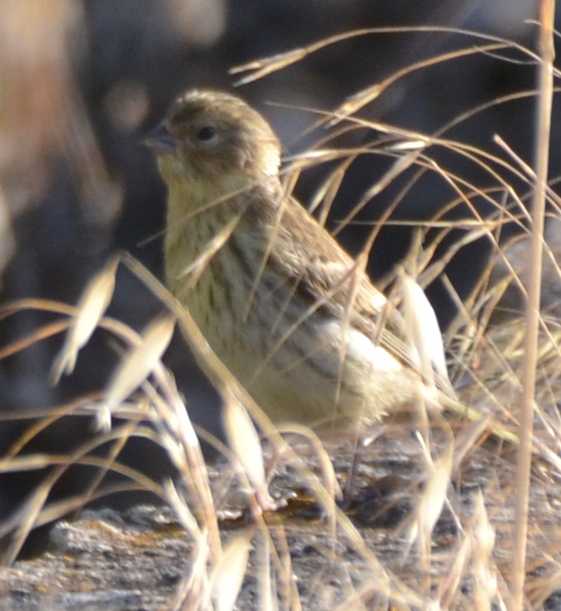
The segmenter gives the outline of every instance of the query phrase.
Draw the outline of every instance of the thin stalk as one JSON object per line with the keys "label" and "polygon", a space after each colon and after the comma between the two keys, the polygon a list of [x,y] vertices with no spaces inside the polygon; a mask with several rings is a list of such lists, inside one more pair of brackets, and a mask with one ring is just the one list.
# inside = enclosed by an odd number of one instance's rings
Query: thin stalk
{"label": "thin stalk", "polygon": [[522,611],[524,602],[525,566],[532,449],[533,421],[536,374],[543,243],[543,236],[549,153],[551,114],[553,92],[554,28],[555,0],[542,0],[540,4],[540,27],[539,42],[541,59],[539,71],[539,83],[537,117],[537,133],[535,159],[536,175],[535,191],[532,206],[532,235],[530,255],[531,264],[528,268],[526,284],[528,294],[525,317],[526,321],[525,352],[521,377],[523,389],[519,436],[520,440],[517,465],[517,494],[515,512],[515,544],[512,574],[512,610]]}

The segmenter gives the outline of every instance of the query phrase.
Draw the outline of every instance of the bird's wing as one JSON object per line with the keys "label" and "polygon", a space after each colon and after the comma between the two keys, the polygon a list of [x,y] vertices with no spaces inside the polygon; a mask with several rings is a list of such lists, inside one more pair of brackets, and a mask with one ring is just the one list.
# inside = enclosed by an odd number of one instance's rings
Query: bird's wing
{"label": "bird's wing", "polygon": [[[282,223],[278,223],[278,229],[270,254],[276,266],[284,265],[283,274],[289,283],[308,298],[311,308],[322,310],[341,320],[347,320],[349,328],[358,330],[387,351],[403,365],[413,370],[419,369],[418,359],[414,355],[411,341],[407,341],[407,332],[402,314],[372,283],[366,273],[326,230],[296,201],[284,207]],[[448,394],[450,386],[448,380],[442,380],[435,371],[436,384]],[[294,241],[294,235],[298,235],[298,240]]]}
{"label": "bird's wing", "polygon": [[[299,293],[307,295],[311,306],[329,311],[333,316],[342,320],[347,316],[349,326],[358,330],[378,343],[400,361],[409,366],[413,366],[410,351],[405,340],[405,329],[402,316],[376,287],[371,282],[366,274],[357,263],[321,225],[296,201],[284,207],[282,223],[278,227],[270,255],[276,265],[284,265],[284,273],[293,285],[298,285]],[[294,235],[298,237],[295,242]]]}

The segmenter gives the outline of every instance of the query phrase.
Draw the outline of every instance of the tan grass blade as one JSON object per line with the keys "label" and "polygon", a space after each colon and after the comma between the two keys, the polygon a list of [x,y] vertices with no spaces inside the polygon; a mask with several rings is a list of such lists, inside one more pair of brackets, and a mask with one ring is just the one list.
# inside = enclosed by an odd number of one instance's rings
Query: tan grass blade
{"label": "tan grass blade", "polygon": [[454,397],[454,392],[448,378],[441,332],[433,309],[424,292],[417,282],[401,269],[399,273],[403,296],[403,306],[406,328],[406,335],[410,345],[410,351],[412,355],[417,357],[417,365],[423,377],[424,387],[431,402],[438,406],[439,401],[436,387],[445,388],[449,396]]}
{"label": "tan grass blade", "polygon": [[23,505],[9,521],[2,525],[2,532],[8,532],[14,529],[14,534],[10,543],[5,550],[0,553],[0,564],[3,566],[10,566],[15,560],[23,544],[36,523],[36,519],[45,503],[50,490],[50,486],[47,482],[36,487],[32,492],[27,500]]}
{"label": "tan grass blade", "polygon": [[439,586],[437,599],[439,603],[439,608],[444,609],[448,609],[454,600],[466,571],[470,557],[471,549],[471,539],[465,536],[454,553],[452,564],[444,579]]}
{"label": "tan grass blade", "polygon": [[105,398],[101,411],[98,415],[98,425],[100,429],[107,431],[111,426],[111,414],[146,378],[155,368],[166,349],[171,339],[175,325],[175,317],[168,315],[164,315],[149,324],[142,334],[141,343],[130,350],[122,359],[115,371],[107,387]]}
{"label": "tan grass blade", "polygon": [[493,601],[496,597],[498,592],[496,575],[492,556],[495,545],[495,532],[489,521],[482,493],[480,489],[475,495],[474,502],[474,524],[470,534],[473,542],[472,563],[472,571],[474,578],[474,598],[477,609],[490,610]]}
{"label": "tan grass blade", "polygon": [[[536,58],[527,49],[508,40],[474,31],[456,28],[437,26],[392,26],[388,27],[358,29],[322,39],[305,47],[295,49],[266,58],[258,59],[230,69],[230,74],[250,73],[236,81],[236,86],[252,82],[297,62],[310,55],[336,43],[362,36],[389,33],[411,33],[426,32],[430,34],[442,33],[449,34],[458,34],[475,39],[476,43],[468,45],[466,53],[478,53],[505,48],[513,47],[530,56]],[[371,99],[373,92],[378,96],[381,85],[377,85],[366,89],[349,98],[355,110],[367,104]],[[386,88],[397,79],[406,75],[410,70],[405,69],[396,73],[393,79],[389,78],[384,81]],[[415,64],[416,68],[428,66],[432,64],[428,61]],[[439,56],[438,61],[445,61],[451,59],[450,54]],[[480,41],[486,41],[499,44],[483,46]],[[348,108],[345,108],[350,115],[352,111]],[[431,58],[433,64],[435,59]]]}
{"label": "tan grass blade", "polygon": [[526,305],[526,331],[524,349],[524,361],[521,373],[521,378],[523,389],[521,401],[520,436],[517,465],[517,490],[515,512],[515,545],[512,563],[512,584],[511,589],[515,609],[522,609],[524,602],[524,586],[526,579],[526,563],[530,490],[530,480],[532,460],[534,408],[536,389],[536,374],[543,247],[543,235],[549,162],[553,92],[553,66],[555,55],[555,0],[541,0],[539,14],[540,21],[539,38],[540,59],[539,64],[539,83],[536,131],[537,135],[535,155],[536,180],[532,206],[532,238],[531,247],[528,252],[530,263],[525,284],[528,290],[528,297]]}
{"label": "tan grass blade", "polygon": [[274,593],[271,571],[271,553],[270,549],[271,545],[269,537],[265,536],[259,548],[259,576],[258,580],[259,586],[259,609],[263,611],[278,611],[277,599]]}
{"label": "tan grass blade", "polygon": [[441,456],[433,461],[426,450],[428,477],[423,491],[416,508],[415,521],[411,528],[409,535],[410,545],[417,539],[423,559],[428,563],[432,532],[441,513],[446,499],[446,495],[450,482],[453,463],[453,442],[449,442]]}
{"label": "tan grass blade", "polygon": [[115,286],[115,275],[119,261],[119,257],[113,257],[102,271],[96,274],[90,281],[86,287],[76,307],[76,314],[68,330],[63,346],[54,361],[51,371],[51,382],[56,385],[63,374],[70,374],[74,369],[79,350],[87,343],[105,312],[112,298]]}
{"label": "tan grass blade", "polygon": [[230,446],[245,472],[249,480],[254,487],[259,506],[264,510],[272,510],[276,508],[276,504],[269,494],[266,479],[263,452],[258,434],[253,423],[246,410],[234,396],[226,396],[223,408],[223,419]]}
{"label": "tan grass blade", "polygon": [[182,495],[180,495],[172,481],[168,480],[164,483],[167,499],[183,527],[193,537],[194,547],[191,556],[190,570],[181,582],[174,596],[174,603],[169,607],[174,611],[180,611],[184,609],[198,608],[202,610],[209,608],[210,588],[208,570],[210,559],[210,547],[208,543],[208,530],[200,528],[197,521]]}
{"label": "tan grass blade", "polygon": [[31,454],[29,455],[5,458],[0,459],[0,473],[9,473],[27,471],[43,469],[51,465],[52,463],[47,454]]}
{"label": "tan grass blade", "polygon": [[215,611],[231,611],[233,610],[246,573],[251,542],[253,535],[253,528],[234,537],[225,547],[223,554],[211,576],[211,583],[212,597]]}

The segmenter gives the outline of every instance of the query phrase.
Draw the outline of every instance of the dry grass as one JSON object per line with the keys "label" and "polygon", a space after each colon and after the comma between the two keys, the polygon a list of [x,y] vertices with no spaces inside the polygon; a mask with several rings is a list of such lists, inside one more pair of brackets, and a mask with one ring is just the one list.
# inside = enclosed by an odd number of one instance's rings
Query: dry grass
{"label": "dry grass", "polygon": [[[390,494],[374,512],[367,497],[344,511],[337,506],[338,478],[345,478],[347,464],[339,464],[344,448],[325,445],[310,431],[296,428],[279,431],[213,354],[191,318],[147,271],[128,255],[111,261],[90,282],[76,307],[32,299],[0,308],[3,320],[29,308],[56,314],[55,320],[0,350],[0,360],[56,334],[65,333],[65,343],[51,370],[54,382],[71,373],[77,358],[97,327],[109,334],[122,358],[104,389],[66,405],[27,415],[36,420],[0,461],[0,473],[55,467],[16,513],[0,527],[0,535],[11,534],[11,544],[3,553],[4,564],[13,562],[30,529],[59,518],[112,491],[103,486],[104,474],[114,470],[128,479],[119,489],[149,489],[172,507],[193,544],[191,562],[173,604],[175,609],[232,609],[247,573],[258,582],[257,609],[308,609],[312,595],[318,609],[443,609],[538,608],[561,584],[560,498],[548,489],[559,480],[559,405],[561,372],[559,311],[537,313],[539,298],[560,281],[556,240],[544,241],[540,215],[547,200],[553,225],[559,222],[558,198],[547,184],[547,130],[541,128],[535,170],[523,165],[505,145],[501,156],[446,138],[452,127],[486,110],[474,108],[433,134],[421,134],[359,117],[356,112],[408,73],[473,53],[501,54],[510,51],[552,74],[550,61],[505,40],[465,32],[466,48],[416,64],[351,97],[333,113],[319,113],[317,144],[290,162],[286,170],[289,183],[312,165],[337,161],[310,205],[325,219],[347,168],[360,155],[383,155],[393,161],[386,175],[368,188],[341,224],[347,223],[400,175],[415,169],[405,188],[410,190],[424,173],[433,173],[452,187],[455,195],[437,216],[419,228],[417,244],[404,264],[407,274],[405,299],[420,304],[418,290],[439,275],[461,246],[485,236],[495,247],[488,269],[467,301],[458,303],[459,314],[444,336],[451,380],[463,404],[481,414],[479,422],[445,420],[429,413],[406,425],[389,422],[378,439],[362,451],[357,490],[367,489],[369,473],[381,473],[376,462],[406,460],[416,468],[404,468],[391,492],[407,499],[410,511],[389,535],[370,526],[375,515],[400,505]],[[176,324],[180,326],[192,351],[208,364],[205,371],[224,399],[224,418],[229,439],[224,479],[212,489],[188,409],[161,359]],[[138,334],[124,323],[104,316],[113,293],[117,266],[124,265],[161,299],[169,312]],[[299,511],[276,522],[261,511],[276,504],[269,491],[264,446],[280,456],[281,474],[288,464],[295,474],[286,481],[309,488],[324,517],[303,527]],[[146,438],[163,447],[179,473],[177,480],[160,485],[119,462],[120,451],[131,436]],[[62,418],[90,416],[97,430],[69,455],[23,453],[30,441]],[[71,464],[90,465],[99,470],[86,492],[61,502],[48,502],[49,493]],[[244,495],[251,514],[241,530],[226,537],[221,531],[220,497],[228,485]],[[332,39],[243,67],[245,83],[280,69],[338,40]],[[500,428],[521,435],[518,465],[481,446],[481,438]],[[466,159],[487,174],[485,188],[447,170],[436,160],[435,149]],[[416,332],[432,325],[428,309],[412,309],[411,339],[420,351],[432,350],[436,339]],[[500,240],[507,222],[521,226],[525,242],[534,241],[533,255],[518,256]],[[294,552],[300,531],[319,556],[311,572]],[[546,124],[551,89],[545,76],[539,89],[509,97],[537,96],[542,101],[540,119]],[[446,235],[461,226],[465,236],[436,261],[433,253]],[[354,130],[365,134],[364,145],[342,149],[335,138]],[[537,245],[545,247],[545,290],[525,279],[541,277]],[[516,304],[529,304],[527,317],[503,311],[510,293]],[[444,214],[461,205],[472,212],[462,220],[447,221]],[[481,197],[495,212],[482,218],[472,202]],[[366,256],[380,229],[375,224],[361,256]],[[307,595],[297,589],[294,574],[307,584]],[[530,220],[526,205],[531,199],[536,217]],[[407,433],[416,424],[420,431],[413,440]],[[367,30],[347,35],[374,35],[380,31]],[[103,446],[110,448],[101,457],[93,452]],[[287,493],[278,477],[272,485]],[[3,414],[2,419],[21,418],[21,414]],[[528,487],[533,463],[533,489]],[[242,592],[241,604],[250,605]]]}

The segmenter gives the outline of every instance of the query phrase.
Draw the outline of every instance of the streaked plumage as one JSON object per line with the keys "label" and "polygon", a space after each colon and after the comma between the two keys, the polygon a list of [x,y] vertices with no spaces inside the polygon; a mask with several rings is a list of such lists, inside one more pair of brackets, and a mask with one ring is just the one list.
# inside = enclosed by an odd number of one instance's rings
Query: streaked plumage
{"label": "streaked plumage", "polygon": [[295,421],[337,430],[362,427],[409,403],[416,395],[418,377],[409,358],[398,313],[388,309],[386,300],[333,237],[301,206],[285,193],[279,174],[281,145],[268,123],[242,100],[222,92],[193,90],[177,98],[163,122],[148,139],[147,144],[157,155],[159,168],[169,190],[165,246],[165,268],[168,287],[188,309],[218,356],[248,389],[258,403],[275,421]]}

